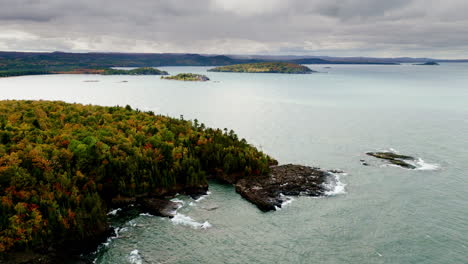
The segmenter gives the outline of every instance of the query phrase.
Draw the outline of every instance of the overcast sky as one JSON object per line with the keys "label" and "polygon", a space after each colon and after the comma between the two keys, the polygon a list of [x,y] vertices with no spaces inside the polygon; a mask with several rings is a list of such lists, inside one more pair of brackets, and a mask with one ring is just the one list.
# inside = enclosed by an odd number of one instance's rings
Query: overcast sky
{"label": "overcast sky", "polygon": [[397,57],[401,56],[447,58],[468,58],[468,0],[132,0],[0,0],[0,50],[23,51],[71,51],[76,52],[93,51],[138,52],[180,52],[222,54],[264,54]]}

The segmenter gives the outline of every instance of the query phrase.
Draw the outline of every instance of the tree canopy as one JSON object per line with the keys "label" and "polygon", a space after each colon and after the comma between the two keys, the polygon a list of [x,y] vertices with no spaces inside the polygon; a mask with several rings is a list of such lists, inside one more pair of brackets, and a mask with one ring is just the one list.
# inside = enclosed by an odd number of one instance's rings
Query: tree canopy
{"label": "tree canopy", "polygon": [[266,174],[274,160],[238,137],[233,131],[207,128],[196,120],[188,121],[136,110],[129,107],[106,107],[66,103],[57,101],[0,101],[0,253],[28,248],[36,249],[93,236],[97,232],[107,227],[107,214],[110,199],[117,196],[135,197],[139,195],[155,193],[162,188],[170,189],[179,186],[196,186],[206,184],[208,175],[237,173],[245,177]]}

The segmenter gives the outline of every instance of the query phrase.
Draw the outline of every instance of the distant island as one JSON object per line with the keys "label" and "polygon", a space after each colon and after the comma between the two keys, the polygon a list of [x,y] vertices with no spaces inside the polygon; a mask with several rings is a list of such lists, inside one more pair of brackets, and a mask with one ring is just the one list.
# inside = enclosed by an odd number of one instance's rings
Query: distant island
{"label": "distant island", "polygon": [[253,73],[272,73],[295,74],[307,74],[315,72],[308,67],[297,64],[284,62],[262,62],[260,63],[238,64],[237,65],[223,66],[207,70],[213,72],[230,72]]}
{"label": "distant island", "polygon": [[207,76],[199,74],[187,73],[181,73],[174,76],[162,76],[161,79],[171,80],[188,81],[208,81],[210,80]]}
{"label": "distant island", "polygon": [[133,69],[129,70],[115,69],[105,69],[102,73],[102,75],[168,75],[168,72],[159,70],[151,67],[143,67],[141,68]]}
{"label": "distant island", "polygon": [[424,65],[430,65],[423,62],[468,62],[468,60],[441,60],[425,58],[377,58],[355,57],[330,57],[324,56],[320,57],[300,56],[266,56],[244,55],[213,55],[191,54],[157,53],[78,53],[56,52],[4,52],[0,51],[0,77],[6,77],[32,75],[55,74],[64,72],[80,74],[80,70],[83,74],[89,73],[96,74],[103,69],[109,69],[117,67],[149,67],[172,66],[221,66],[265,62],[285,62],[299,64],[354,64],[395,65],[401,63],[421,63]]}
{"label": "distant island", "polygon": [[429,61],[431,62],[427,62],[418,64],[412,64],[415,65],[429,66],[433,66],[440,65],[439,63],[433,61]]}

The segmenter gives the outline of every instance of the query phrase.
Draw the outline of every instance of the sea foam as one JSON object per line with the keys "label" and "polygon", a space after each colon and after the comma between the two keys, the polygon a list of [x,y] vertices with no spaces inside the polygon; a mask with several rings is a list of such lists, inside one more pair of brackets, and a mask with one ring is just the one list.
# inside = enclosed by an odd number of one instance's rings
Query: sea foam
{"label": "sea foam", "polygon": [[128,257],[129,262],[133,264],[142,264],[142,258],[139,253],[139,251],[135,249],[136,250],[131,251]]}
{"label": "sea foam", "polygon": [[120,208],[118,208],[109,212],[108,213],[107,215],[113,215],[113,216],[117,215],[117,213],[123,209]]}
{"label": "sea foam", "polygon": [[344,176],[348,174],[344,173],[333,173],[329,172],[329,173],[331,177],[328,177],[327,181],[322,185],[326,188],[325,195],[328,196],[333,196],[346,193],[346,184],[341,181],[341,176]]}
{"label": "sea foam", "polygon": [[178,224],[193,227],[191,228],[197,229],[201,228],[202,229],[206,229],[212,227],[212,225],[208,222],[206,221],[202,223],[197,222],[189,216],[184,215],[180,213],[177,213],[171,220],[174,224]]}
{"label": "sea foam", "polygon": [[417,167],[416,170],[436,170],[440,169],[440,166],[437,164],[428,163],[423,160],[424,159],[419,158],[418,159],[415,163],[416,167]]}
{"label": "sea foam", "polygon": [[281,207],[279,207],[275,206],[275,210],[277,210],[277,211],[282,209],[290,204],[294,201],[294,198],[289,196],[284,195],[281,193],[280,192],[280,197],[281,197],[283,201],[281,205]]}
{"label": "sea foam", "polygon": [[199,202],[207,198],[207,197],[212,193],[208,191],[207,194],[202,196],[195,200],[195,202]]}

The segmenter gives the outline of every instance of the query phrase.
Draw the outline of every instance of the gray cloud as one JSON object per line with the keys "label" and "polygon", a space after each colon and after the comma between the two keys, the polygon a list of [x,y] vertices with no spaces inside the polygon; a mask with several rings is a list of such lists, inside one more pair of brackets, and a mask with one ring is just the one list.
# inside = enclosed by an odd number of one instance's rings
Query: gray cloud
{"label": "gray cloud", "polygon": [[274,54],[284,53],[291,54],[351,56],[427,56],[445,58],[468,57],[468,16],[464,13],[468,8],[468,2],[464,0],[447,0],[443,2],[436,0],[277,0],[141,0],[137,1],[119,0],[0,0],[0,24],[0,50],[81,51],[183,52],[238,54],[245,53]]}

